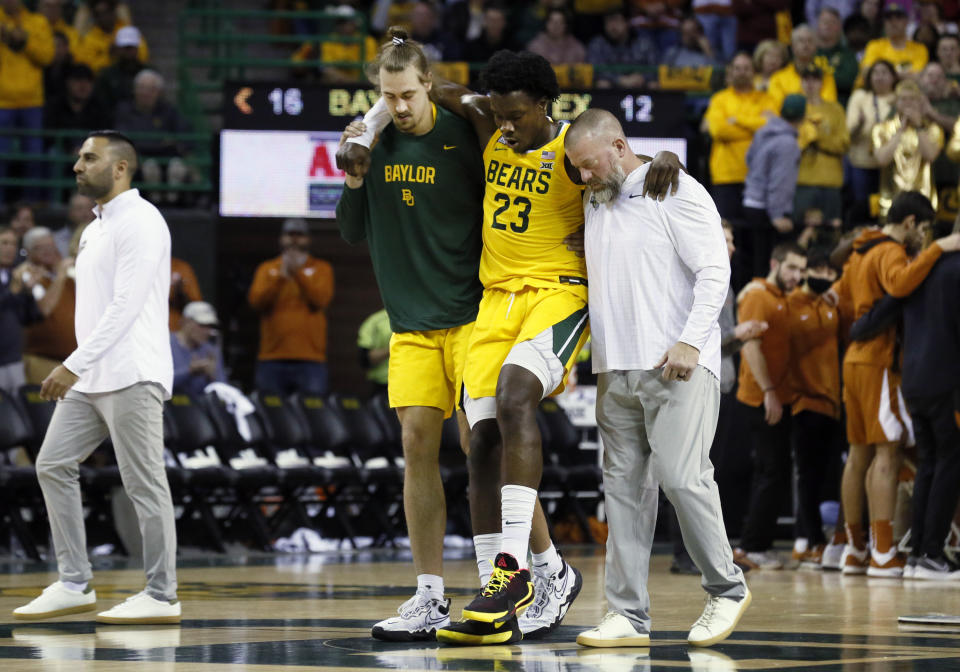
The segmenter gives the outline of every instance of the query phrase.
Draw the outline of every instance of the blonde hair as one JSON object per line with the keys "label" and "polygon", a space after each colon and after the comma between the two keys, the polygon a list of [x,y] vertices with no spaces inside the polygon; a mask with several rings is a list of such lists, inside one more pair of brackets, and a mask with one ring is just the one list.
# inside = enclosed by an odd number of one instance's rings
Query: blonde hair
{"label": "blonde hair", "polygon": [[778,51],[781,57],[782,66],[786,64],[788,59],[786,46],[774,39],[767,39],[760,42],[755,49],[753,55],[754,66],[757,73],[762,73],[763,69],[763,60],[767,53],[773,50]]}
{"label": "blonde hair", "polygon": [[420,44],[410,39],[407,30],[398,26],[392,26],[386,32],[387,41],[382,44],[376,59],[367,66],[367,75],[374,83],[379,84],[379,73],[381,68],[393,73],[401,72],[412,65],[417,71],[420,80],[423,84],[431,79],[431,74],[429,61]]}

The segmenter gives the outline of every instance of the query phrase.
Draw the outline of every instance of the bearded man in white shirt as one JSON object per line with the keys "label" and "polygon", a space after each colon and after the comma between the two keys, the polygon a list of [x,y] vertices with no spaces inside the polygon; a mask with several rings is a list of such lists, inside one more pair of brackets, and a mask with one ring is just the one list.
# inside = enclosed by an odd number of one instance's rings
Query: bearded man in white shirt
{"label": "bearded man in white shirt", "polygon": [[76,277],[75,325],[78,348],[42,382],[41,397],[58,401],[37,459],[36,468],[48,512],[60,578],[38,597],[13,613],[15,619],[34,620],[96,610],[96,594],[89,584],[93,575],[87,556],[78,467],[108,435],[112,441],[124,488],[134,505],[143,539],[143,555],[147,581],[145,590],[95,617],[97,621],[116,624],[179,623],[182,608],[176,597],[176,536],[173,507],[164,465],[162,420],[163,402],[171,394],[173,371],[168,329],[168,303],[171,243],[168,228],[160,212],[129,185],[137,167],[137,152],[129,139],[115,131],[96,131],[86,138],[74,166],[79,192],[96,200],[95,219],[83,232],[75,265]]}
{"label": "bearded man in white shirt", "polygon": [[662,201],[641,196],[649,166],[632,153],[617,118],[602,109],[584,111],[566,135],[565,150],[588,187],[584,200],[593,368],[598,375],[597,419],[604,450],[603,472],[608,526],[605,587],[609,610],[598,626],[577,636],[580,645],[602,647],[649,646],[650,602],[646,586],[657,511],[658,484],[675,507],[687,551],[700,570],[709,601],[689,632],[688,643],[707,647],[729,636],[752,599],[741,570],[735,565],[722,520],[719,496],[709,455],[719,410],[720,334],[718,319],[729,285],[730,269],[720,217],[704,187],[682,172],[675,195]]}

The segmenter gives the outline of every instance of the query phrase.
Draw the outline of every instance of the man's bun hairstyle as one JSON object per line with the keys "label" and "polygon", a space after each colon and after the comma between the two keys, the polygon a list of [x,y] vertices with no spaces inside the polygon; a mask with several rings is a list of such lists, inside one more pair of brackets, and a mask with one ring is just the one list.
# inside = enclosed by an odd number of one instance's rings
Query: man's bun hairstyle
{"label": "man's bun hairstyle", "polygon": [[427,82],[430,78],[430,70],[429,61],[420,43],[410,39],[408,31],[404,28],[399,26],[391,26],[386,32],[386,41],[381,45],[377,58],[367,66],[367,74],[372,82],[379,85],[379,71],[384,68],[387,72],[401,72],[411,65],[415,67],[419,74],[420,82]]}

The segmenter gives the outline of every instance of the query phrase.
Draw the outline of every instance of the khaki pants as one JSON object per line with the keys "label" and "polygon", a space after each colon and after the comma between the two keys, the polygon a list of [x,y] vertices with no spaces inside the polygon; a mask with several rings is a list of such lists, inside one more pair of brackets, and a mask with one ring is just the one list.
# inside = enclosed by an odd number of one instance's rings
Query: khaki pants
{"label": "khaki pants", "polygon": [[689,382],[664,381],[659,370],[606,372],[599,375],[596,417],[603,446],[603,475],[606,512],[609,530],[606,548],[605,591],[610,610],[625,615],[639,632],[650,633],[650,600],[647,588],[649,561],[657,515],[659,485],[675,508],[686,550],[702,573],[702,585],[709,594],[741,600],[745,595],[746,586],[742,572],[734,563],[722,519],[720,501],[709,453],[716,427],[720,399],[719,382],[708,369],[698,365]]}
{"label": "khaki pants", "polygon": [[162,428],[163,392],[159,384],[139,383],[110,393],[86,394],[72,390],[57,404],[37,459],[36,468],[48,512],[57,560],[60,580],[80,583],[92,580],[92,571],[87,552],[79,479],[79,466],[108,435],[112,439],[124,489],[133,503],[143,541],[143,557],[147,581],[146,592],[157,600],[176,600],[176,535],[174,513],[163,457],[163,432]]}

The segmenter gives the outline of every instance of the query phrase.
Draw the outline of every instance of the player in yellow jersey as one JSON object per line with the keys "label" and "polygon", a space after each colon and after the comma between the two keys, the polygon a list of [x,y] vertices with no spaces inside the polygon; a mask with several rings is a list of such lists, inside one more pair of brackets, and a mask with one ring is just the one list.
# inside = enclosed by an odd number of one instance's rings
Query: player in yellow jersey
{"label": "player in yellow jersey", "polygon": [[[560,392],[587,334],[587,284],[585,260],[565,243],[583,227],[582,190],[578,174],[566,158],[562,141],[569,125],[551,120],[547,108],[560,94],[554,70],[545,59],[532,53],[501,51],[492,57],[482,79],[489,96],[478,96],[444,81],[434,88],[439,103],[472,121],[484,150],[485,180],[483,242],[480,270],[484,293],[468,348],[463,380],[463,405],[472,429],[470,502],[475,534],[501,532],[501,545],[492,578],[462,613],[467,622],[438,631],[438,640],[459,643],[459,632],[472,630],[471,622],[501,624],[513,619],[533,604],[535,592],[526,560],[542,468],[541,442],[535,412],[542,398]],[[554,613],[536,615],[543,629],[552,629],[563,616],[579,588],[568,585],[575,577],[561,576],[567,565],[559,560],[552,571],[544,571],[536,592],[565,591],[568,595]],[[658,183],[675,177],[680,165],[672,154],[657,162]],[[542,556],[534,546],[533,567],[536,578]]]}
{"label": "player in yellow jersey", "polygon": [[[568,124],[554,122],[546,112],[560,92],[553,69],[546,60],[532,53],[497,52],[483,75],[490,96],[479,96],[465,88],[435,79],[432,93],[439,103],[471,121],[483,146],[485,182],[483,236],[480,276],[484,291],[465,364],[463,404],[472,429],[469,458],[471,515],[475,538],[500,538],[494,573],[464,612],[465,622],[438,630],[437,638],[448,643],[484,643],[485,628],[500,629],[530,607],[521,622],[525,637],[551,631],[560,622],[579,589],[580,577],[550,545],[545,518],[533,515],[543,462],[535,413],[541,399],[562,390],[567,375],[586,336],[587,281],[584,259],[566,245],[583,227],[582,192],[578,174],[564,156],[563,139]],[[654,179],[647,179],[648,191],[663,195],[676,177],[680,166],[674,154],[667,153],[653,165]],[[528,539],[532,543],[535,593],[527,563]]]}

